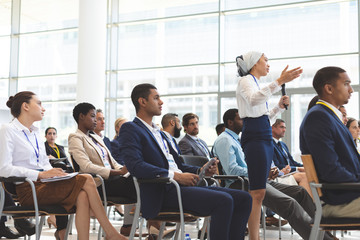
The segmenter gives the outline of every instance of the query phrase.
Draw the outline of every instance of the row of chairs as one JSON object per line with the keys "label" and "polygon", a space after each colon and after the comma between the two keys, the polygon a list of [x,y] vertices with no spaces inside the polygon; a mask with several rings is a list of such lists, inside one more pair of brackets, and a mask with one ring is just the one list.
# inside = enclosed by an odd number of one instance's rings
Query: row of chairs
{"label": "row of chairs", "polygon": [[[44,217],[48,215],[69,215],[64,208],[58,205],[38,205],[33,182],[27,178],[21,177],[12,177],[6,178],[0,177],[0,196],[0,214],[13,216],[15,218],[22,218],[35,217],[36,229],[36,239],[40,239],[41,230],[45,219]],[[320,199],[322,195],[321,189],[331,189],[352,190],[356,191],[360,190],[360,183],[343,183],[339,184],[319,183],[311,155],[303,155],[302,159],[314,198],[316,208],[316,212],[312,229],[309,240],[322,239],[324,234],[321,230],[360,230],[360,219],[356,218],[322,218],[322,204]],[[138,179],[134,178],[135,187],[137,192],[137,199],[140,199],[139,185],[143,183],[156,183],[161,184],[172,183],[177,187],[179,202],[179,212],[173,209],[169,209],[161,212],[155,220],[163,221],[159,234],[160,240],[164,229],[166,221],[177,222],[175,240],[180,236],[180,239],[184,239],[184,222],[193,221],[200,217],[209,217],[207,216],[200,216],[196,213],[184,212],[182,208],[180,188],[176,182],[168,178],[146,179]],[[16,182],[25,182],[29,182],[33,190],[34,207],[26,207],[20,206],[4,207],[5,190],[12,195],[16,195],[14,184]],[[140,213],[141,201],[134,202],[125,198],[119,198],[107,197],[105,193],[103,197],[105,207],[115,204],[136,204],[133,226],[138,226],[139,223],[142,222]],[[189,165],[203,166],[206,162],[208,158],[188,156],[181,156],[182,161]],[[236,176],[214,176],[214,179],[223,180],[227,178],[236,179],[243,181],[243,179]],[[129,239],[134,239],[136,227],[133,227]],[[76,161],[72,161],[75,171],[79,170]],[[69,224],[70,226],[75,213],[70,213],[70,217]],[[206,222],[206,229],[209,229],[209,218]],[[99,239],[101,235],[101,228],[99,231]],[[67,233],[70,231],[68,225]],[[103,189],[104,194],[107,189]]]}

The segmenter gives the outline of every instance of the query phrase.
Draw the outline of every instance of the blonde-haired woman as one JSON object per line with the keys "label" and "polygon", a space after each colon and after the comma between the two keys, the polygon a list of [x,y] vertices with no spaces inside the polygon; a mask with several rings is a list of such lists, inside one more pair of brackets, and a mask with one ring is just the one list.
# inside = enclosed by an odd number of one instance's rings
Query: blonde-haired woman
{"label": "blonde-haired woman", "polygon": [[119,148],[119,143],[117,139],[120,133],[121,126],[126,122],[127,122],[127,119],[122,117],[118,117],[120,118],[117,118],[114,125],[116,134],[111,142],[111,153],[113,157],[119,164],[124,165],[126,164],[121,160],[121,154]]}
{"label": "blonde-haired woman", "polygon": [[[76,226],[79,240],[89,239],[90,217],[90,212],[92,211],[100,223],[106,233],[107,239],[126,239],[112,226],[107,217],[103,207],[93,178],[87,174],[78,175],[70,179],[59,181],[42,183],[40,180],[58,176],[64,176],[68,174],[59,168],[52,168],[47,157],[44,144],[39,143],[40,136],[39,131],[32,123],[42,120],[45,111],[38,97],[33,92],[25,91],[10,97],[6,105],[11,109],[11,113],[14,117],[12,122],[2,127],[0,131],[0,162],[1,176],[6,177],[12,176],[27,177],[34,181],[39,204],[57,204],[61,205],[70,213],[76,206]],[[24,206],[28,206],[33,205],[31,189],[29,183],[21,183],[16,185],[16,190],[20,204]],[[65,229],[61,232],[56,232],[54,236],[58,239],[64,239]]]}

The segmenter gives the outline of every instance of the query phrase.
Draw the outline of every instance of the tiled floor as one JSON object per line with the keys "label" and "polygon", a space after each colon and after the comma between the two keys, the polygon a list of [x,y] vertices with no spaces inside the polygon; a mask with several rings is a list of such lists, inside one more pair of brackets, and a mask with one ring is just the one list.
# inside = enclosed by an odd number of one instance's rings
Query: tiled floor
{"label": "tiled floor", "polygon": [[[286,225],[281,228],[282,229],[281,234],[281,240],[298,240],[302,239],[295,231],[292,235],[290,225]],[[54,235],[55,229],[53,228],[49,228],[46,224],[43,228],[41,236],[41,240],[55,240]],[[278,228],[272,227],[268,227],[266,231],[266,240],[279,240],[279,233]],[[346,234],[342,238],[339,231],[336,235],[340,240],[351,240],[360,239],[360,231],[351,231]],[[198,229],[197,231],[196,223],[192,223],[190,224],[186,224],[186,233],[190,234],[191,239],[197,239],[197,235]],[[111,214],[110,219],[116,229],[120,229],[122,224],[122,220],[119,215],[115,215]],[[96,224],[96,230],[91,230],[90,240],[97,240],[97,234],[98,224]],[[75,240],[77,239],[75,226],[73,229],[73,234],[69,236],[68,240]],[[11,220],[6,224],[12,228],[12,221]],[[262,240],[263,238],[262,230],[260,234]],[[93,226],[93,222],[91,220],[91,229]],[[35,239],[34,236],[29,239]],[[200,226],[203,224],[200,222]]]}

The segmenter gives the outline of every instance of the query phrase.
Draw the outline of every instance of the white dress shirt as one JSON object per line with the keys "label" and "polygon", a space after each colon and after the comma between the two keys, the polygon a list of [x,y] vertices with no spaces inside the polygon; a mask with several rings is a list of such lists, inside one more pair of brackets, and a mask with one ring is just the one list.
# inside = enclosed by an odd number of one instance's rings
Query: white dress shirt
{"label": "white dress shirt", "polygon": [[178,153],[178,151],[175,145],[174,140],[170,133],[166,132],[168,131],[163,131],[163,132],[167,137],[172,146],[173,150],[177,153]]}
{"label": "white dress shirt", "polygon": [[167,158],[169,164],[168,177],[172,179],[173,179],[174,175],[174,172],[182,173],[182,172],[178,167],[171,153],[170,154],[170,149],[168,145],[166,140],[164,140],[160,133],[160,129],[156,124],[152,123],[152,126],[151,126],[145,122],[145,121],[138,117],[137,117],[150,131],[152,133],[166,158]]}
{"label": "white dress shirt", "polygon": [[286,109],[281,109],[279,105],[270,110],[268,109],[267,102],[274,93],[278,92],[282,88],[275,81],[260,89],[258,85],[259,80],[255,78],[256,82],[251,74],[247,75],[239,79],[236,91],[236,95],[239,114],[240,118],[250,117],[255,118],[259,117],[263,115],[269,115],[271,126],[275,121],[277,115]]}
{"label": "white dress shirt", "polygon": [[22,177],[27,177],[33,181],[38,179],[39,169],[48,170],[52,168],[47,157],[45,147],[39,136],[39,129],[32,125],[30,130],[19,122],[16,117],[11,123],[2,126],[0,130],[0,176],[7,177],[13,176]]}

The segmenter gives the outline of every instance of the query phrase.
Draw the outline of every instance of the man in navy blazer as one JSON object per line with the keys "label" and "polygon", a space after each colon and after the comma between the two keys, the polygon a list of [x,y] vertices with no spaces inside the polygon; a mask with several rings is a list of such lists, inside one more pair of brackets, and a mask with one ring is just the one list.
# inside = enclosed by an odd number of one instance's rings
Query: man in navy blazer
{"label": "man in navy blazer", "polygon": [[277,119],[273,125],[272,126],[272,134],[273,138],[274,152],[273,159],[274,163],[280,170],[285,168],[288,166],[290,172],[293,172],[297,170],[303,172],[304,172],[304,169],[302,164],[295,161],[290,153],[288,148],[287,145],[283,142],[279,140],[285,136],[286,128],[285,121],[281,119]]}
{"label": "man in navy blazer", "polygon": [[209,160],[212,156],[212,153],[209,151],[208,146],[205,141],[201,139],[197,136],[199,132],[199,126],[198,124],[199,118],[196,114],[192,113],[188,113],[183,116],[182,121],[183,126],[186,133],[186,134],[179,142],[179,146],[182,154],[185,155],[203,156],[209,158]]}
{"label": "man in navy blazer", "polygon": [[[313,159],[320,182],[334,183],[353,182],[360,182],[360,157],[350,133],[342,121],[342,115],[338,108],[347,103],[353,90],[350,85],[351,81],[345,70],[337,67],[326,67],[319,70],[314,76],[313,85],[320,99],[308,112],[304,118],[300,128],[300,147],[303,154],[311,154]],[[324,195],[323,199],[326,204],[323,208],[323,216],[352,217],[360,217],[360,191],[338,190],[323,190]]]}
{"label": "man in navy blazer", "polygon": [[[210,235],[212,240],[244,239],[246,225],[251,209],[252,200],[249,194],[243,191],[217,187],[194,187],[199,178],[197,174],[201,168],[183,164],[167,139],[156,125],[152,122],[153,116],[160,116],[163,103],[155,86],[148,84],[140,84],[135,87],[131,94],[132,101],[135,107],[137,115],[133,121],[125,123],[121,128],[119,138],[120,150],[122,153],[122,157],[130,173],[137,178],[145,178],[168,177],[172,178],[180,184],[183,202],[183,209],[198,213],[211,216],[211,220]],[[161,209],[166,208],[177,208],[177,200],[175,187],[170,184],[142,184],[140,188],[141,192],[141,209],[143,217],[148,219],[156,216]],[[206,174],[212,174],[216,171],[217,166],[213,165]]]}

